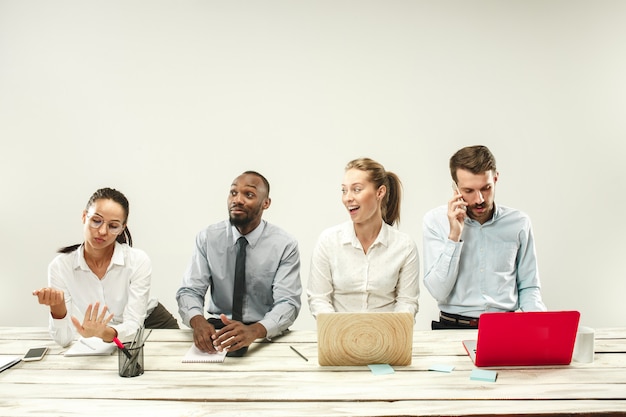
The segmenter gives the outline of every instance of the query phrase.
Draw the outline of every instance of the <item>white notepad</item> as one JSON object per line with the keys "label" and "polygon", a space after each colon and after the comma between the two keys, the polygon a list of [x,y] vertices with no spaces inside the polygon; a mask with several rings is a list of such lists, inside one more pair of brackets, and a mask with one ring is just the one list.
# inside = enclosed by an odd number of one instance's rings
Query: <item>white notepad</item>
{"label": "white notepad", "polygon": [[74,342],[70,349],[65,352],[63,356],[104,356],[111,355],[117,347],[113,342],[109,343],[104,342],[101,338],[95,337],[85,338],[81,337],[80,339]]}
{"label": "white notepad", "polygon": [[224,362],[227,352],[223,351],[215,353],[210,353],[204,352],[199,349],[193,343],[190,348],[187,352],[183,358],[182,363],[219,363]]}

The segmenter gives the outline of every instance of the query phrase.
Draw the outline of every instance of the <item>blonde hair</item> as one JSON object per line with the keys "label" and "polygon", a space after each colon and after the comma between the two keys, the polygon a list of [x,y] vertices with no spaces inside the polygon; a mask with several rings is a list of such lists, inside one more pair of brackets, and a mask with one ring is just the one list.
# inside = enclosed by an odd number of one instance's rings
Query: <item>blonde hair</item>
{"label": "blonde hair", "polygon": [[400,179],[395,173],[385,170],[383,165],[369,158],[359,158],[349,162],[346,166],[344,170],[355,169],[367,172],[369,181],[373,183],[377,189],[384,184],[387,191],[381,203],[381,211],[383,220],[389,225],[393,225],[400,222],[400,206],[402,194],[402,185]]}

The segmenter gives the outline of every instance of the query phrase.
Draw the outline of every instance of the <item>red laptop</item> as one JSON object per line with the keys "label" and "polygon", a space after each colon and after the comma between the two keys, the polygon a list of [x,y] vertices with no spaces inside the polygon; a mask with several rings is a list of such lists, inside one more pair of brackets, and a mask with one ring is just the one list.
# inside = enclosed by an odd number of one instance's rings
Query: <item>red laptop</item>
{"label": "red laptop", "polygon": [[463,345],[477,367],[568,365],[571,361],[580,315],[579,311],[551,311],[547,312],[519,312],[483,313],[480,317],[478,331],[478,339],[474,341],[464,340]]}

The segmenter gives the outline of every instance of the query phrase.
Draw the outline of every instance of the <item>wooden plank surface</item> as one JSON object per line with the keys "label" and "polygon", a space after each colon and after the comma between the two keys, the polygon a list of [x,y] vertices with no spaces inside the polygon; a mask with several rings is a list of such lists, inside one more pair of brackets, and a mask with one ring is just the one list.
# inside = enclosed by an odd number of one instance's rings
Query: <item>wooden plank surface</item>
{"label": "wooden plank surface", "polygon": [[[415,332],[412,365],[394,367],[395,373],[387,375],[375,375],[365,366],[322,367],[317,364],[316,332],[294,331],[272,341],[255,343],[244,358],[227,358],[224,363],[182,364],[182,357],[192,342],[192,333],[188,330],[154,330],[145,347],[145,374],[135,378],[120,378],[117,372],[117,356],[101,357],[66,357],[62,354],[66,349],[57,346],[50,340],[46,328],[0,328],[0,355],[21,355],[30,347],[38,345],[50,346],[50,351],[42,361],[21,363],[0,374],[0,416],[101,415],[131,413],[135,415],[201,416],[208,415],[338,416],[357,415],[371,416],[412,415],[524,415],[547,414],[574,415],[602,415],[610,412],[626,415],[626,329],[599,329],[596,333],[596,352],[594,363],[554,367],[520,367],[497,370],[497,382],[483,382],[469,379],[474,368],[460,341],[477,336],[475,331]],[[451,373],[428,370],[437,363],[455,367]],[[291,345],[310,360],[305,361],[291,350]]]}
{"label": "wooden plank surface", "polygon": [[[481,416],[493,415],[514,416],[517,410],[523,410],[525,416],[552,415],[626,416],[626,401],[572,401],[566,400],[544,401],[450,401],[446,400],[434,401],[364,402],[303,402],[299,403],[281,402],[265,402],[261,404],[252,402],[233,402],[169,401],[157,400],[149,401],[103,400],[75,400],[69,401],[62,399],[30,400],[26,402],[3,398],[0,402],[0,414],[4,416],[22,417],[81,416],[100,417],[123,416],[146,417],[162,416],[181,417],[223,417],[244,416],[267,417],[291,417],[295,416],[310,417],[322,416],[333,417],[366,416],[370,417],[413,416],[459,416],[458,410],[466,410],[462,415]],[[54,414],[54,410],[64,410],[62,414]]]}

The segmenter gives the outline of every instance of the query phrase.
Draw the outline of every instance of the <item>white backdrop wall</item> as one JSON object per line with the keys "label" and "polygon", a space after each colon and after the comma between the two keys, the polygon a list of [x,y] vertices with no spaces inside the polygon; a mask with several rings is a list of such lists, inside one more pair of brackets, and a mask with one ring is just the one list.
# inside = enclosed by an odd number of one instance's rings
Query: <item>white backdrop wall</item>
{"label": "white backdrop wall", "polygon": [[[533,220],[545,302],[550,309],[579,309],[584,323],[591,326],[624,326],[624,248],[626,96],[626,1],[584,1],[268,1],[34,1],[0,0],[0,226],[1,326],[47,325],[47,312],[30,293],[46,283],[46,269],[57,248],[82,241],[81,211],[92,192],[106,185],[123,191],[132,203],[129,224],[136,246],[145,250],[153,260],[153,293],[177,316],[175,296],[199,229],[226,218],[226,196],[232,179],[246,169],[258,170],[271,181],[273,204],[264,217],[292,233],[300,241],[303,286],[307,284],[312,247],[322,229],[348,219],[338,191],[346,161],[368,155],[400,175],[405,187],[400,229],[413,236],[422,254],[421,220],[427,209],[446,202],[451,194],[447,162],[452,153],[464,145],[485,144],[496,154],[500,172],[496,201],[526,211]],[[436,304],[423,285],[416,328],[426,329],[437,313]],[[311,329],[315,326],[303,295],[303,309],[293,328]]]}

